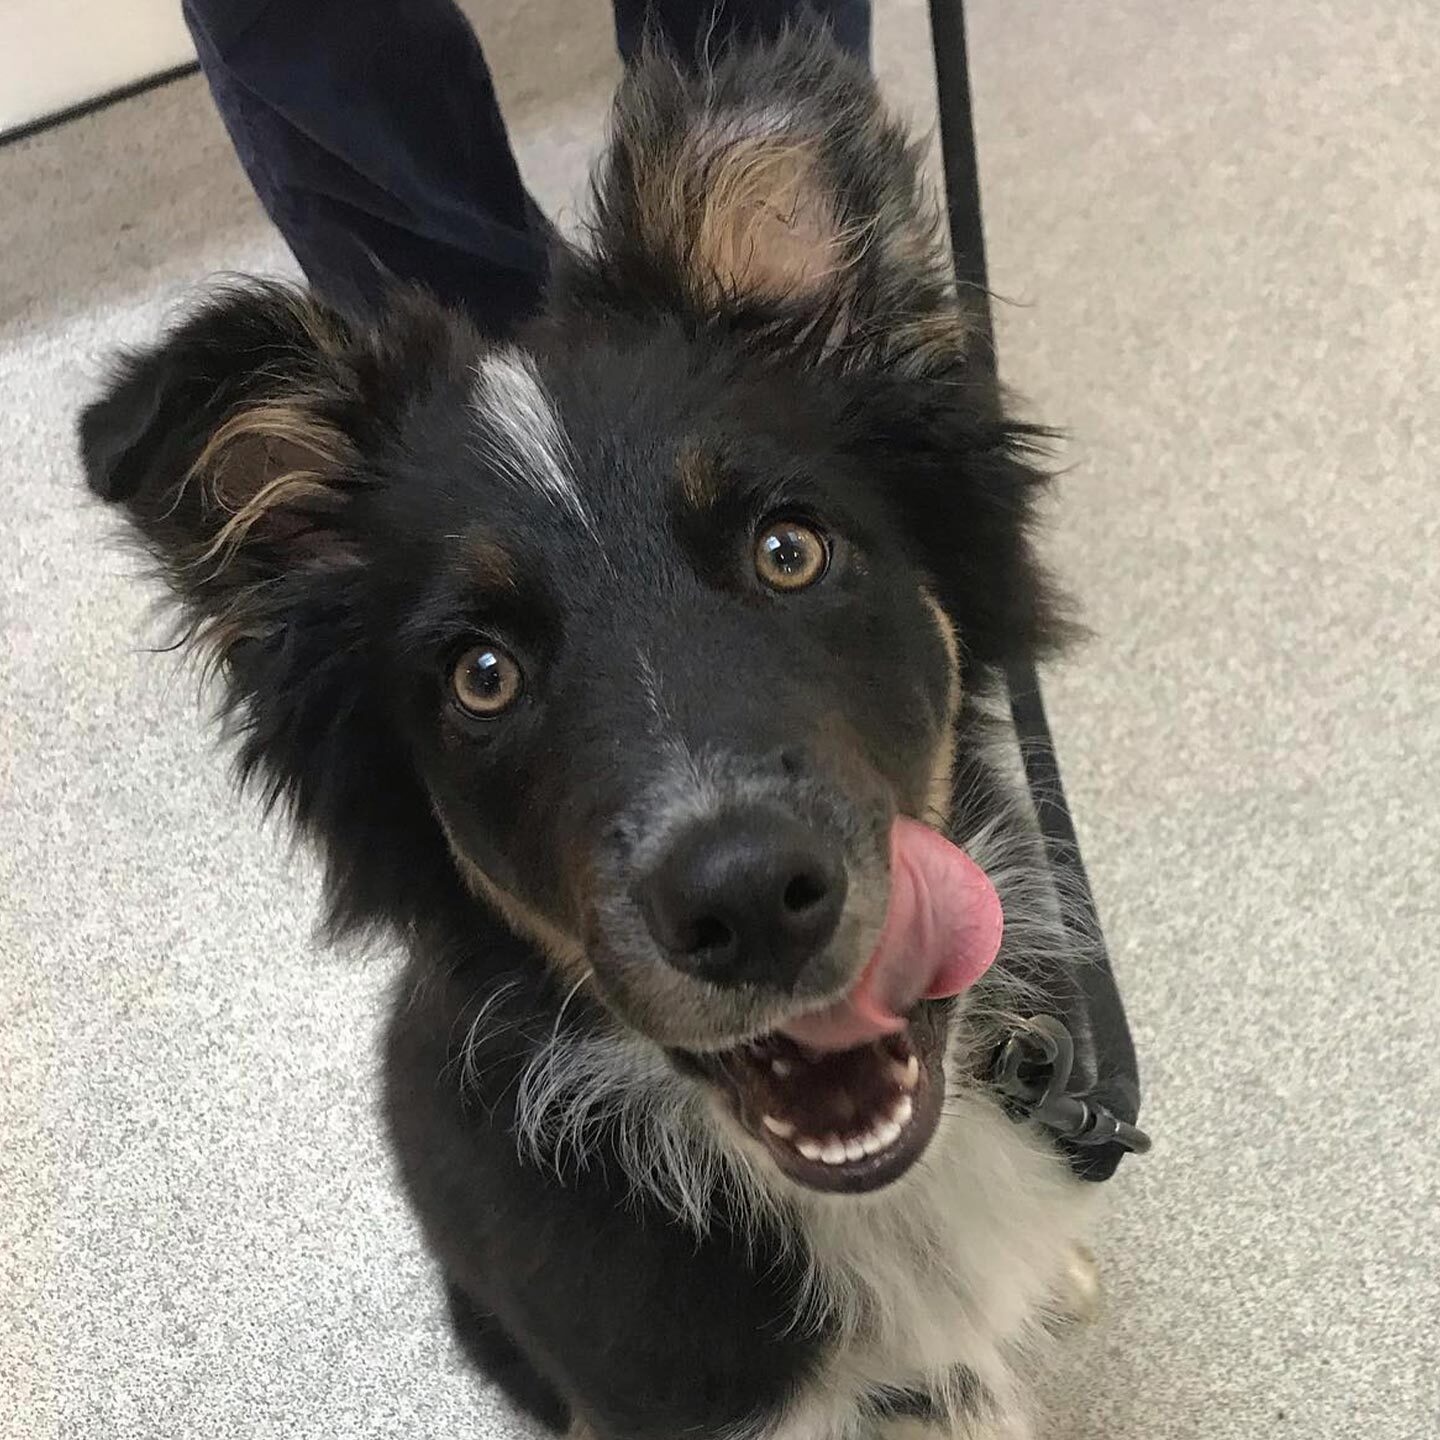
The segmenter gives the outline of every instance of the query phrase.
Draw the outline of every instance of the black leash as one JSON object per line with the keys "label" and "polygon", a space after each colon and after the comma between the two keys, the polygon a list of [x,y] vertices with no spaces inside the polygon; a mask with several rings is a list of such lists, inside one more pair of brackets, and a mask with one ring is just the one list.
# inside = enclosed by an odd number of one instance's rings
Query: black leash
{"label": "black leash", "polygon": [[[1057,998],[1056,1013],[1037,1015],[1010,1036],[995,1058],[993,1080],[1015,1111],[1049,1128],[1078,1176],[1095,1182],[1111,1177],[1125,1153],[1148,1151],[1151,1139],[1136,1126],[1141,1095],[1135,1051],[1068,804],[1034,666],[1028,659],[1015,662],[1006,673],[1011,712],[1022,754],[1029,791],[1051,869],[1068,900],[1061,913],[1076,954],[1072,995]],[[968,68],[963,0],[929,0],[950,233],[957,284],[971,291],[979,331],[978,360],[994,372],[995,352]]]}

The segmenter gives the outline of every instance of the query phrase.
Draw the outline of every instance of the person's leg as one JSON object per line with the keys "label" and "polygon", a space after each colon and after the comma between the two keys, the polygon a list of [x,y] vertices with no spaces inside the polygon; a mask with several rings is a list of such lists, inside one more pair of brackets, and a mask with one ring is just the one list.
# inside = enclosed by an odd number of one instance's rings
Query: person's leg
{"label": "person's leg", "polygon": [[733,43],[773,38],[789,24],[806,17],[826,23],[840,47],[868,64],[870,51],[871,0],[614,0],[617,45],[627,65],[638,55],[647,34],[661,40],[682,63],[691,64]]}
{"label": "person's leg", "polygon": [[[423,283],[444,301],[464,307],[487,332],[503,335],[540,303],[554,231],[523,188],[479,43],[452,0],[184,0],[184,11],[217,106],[255,189],[318,293],[347,311],[371,312],[393,280]],[[626,63],[636,56],[648,28],[686,60],[739,40],[766,38],[803,14],[821,17],[850,52],[868,59],[870,0],[615,0],[617,38]]]}
{"label": "person's leg", "polygon": [[393,279],[421,282],[446,302],[462,306],[490,333],[504,333],[537,305],[543,285],[550,228],[524,190],[501,118],[488,70],[473,31],[451,0],[184,0],[185,14],[217,106],[256,191],[319,295],[353,313],[372,311]]}

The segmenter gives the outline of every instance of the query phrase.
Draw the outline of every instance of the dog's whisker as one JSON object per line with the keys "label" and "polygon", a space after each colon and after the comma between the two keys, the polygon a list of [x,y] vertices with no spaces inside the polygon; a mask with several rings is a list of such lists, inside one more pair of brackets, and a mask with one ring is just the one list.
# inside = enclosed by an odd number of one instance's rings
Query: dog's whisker
{"label": "dog's whisker", "polygon": [[[495,987],[477,1008],[470,1022],[460,1048],[462,1084],[471,1089],[475,1088],[479,1077],[475,1073],[474,1058],[483,1026],[492,1013],[502,1006],[510,996],[518,992],[523,986],[523,980],[517,976],[504,981]],[[497,1032],[492,1031],[490,1038],[494,1039]],[[500,1028],[512,1028],[508,1025]]]}
{"label": "dog's whisker", "polygon": [[566,995],[557,1012],[552,1030],[552,1041],[558,1034],[565,1017],[566,1011],[580,991],[591,979],[591,972],[588,970],[579,977]]}

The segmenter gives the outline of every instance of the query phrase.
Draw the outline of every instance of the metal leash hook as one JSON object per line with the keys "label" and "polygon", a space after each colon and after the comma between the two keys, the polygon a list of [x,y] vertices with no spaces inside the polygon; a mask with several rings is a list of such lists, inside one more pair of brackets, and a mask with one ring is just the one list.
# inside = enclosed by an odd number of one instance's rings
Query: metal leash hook
{"label": "metal leash hook", "polygon": [[1041,1015],[1032,1017],[1006,1040],[996,1058],[992,1082],[1025,1115],[1076,1145],[1087,1146],[1115,1143],[1132,1153],[1145,1154],[1151,1147],[1150,1137],[1137,1127],[1117,1118],[1107,1107],[1084,1094],[1070,1094],[1068,1089],[1074,1065],[1074,1041],[1068,1029],[1055,1016]]}

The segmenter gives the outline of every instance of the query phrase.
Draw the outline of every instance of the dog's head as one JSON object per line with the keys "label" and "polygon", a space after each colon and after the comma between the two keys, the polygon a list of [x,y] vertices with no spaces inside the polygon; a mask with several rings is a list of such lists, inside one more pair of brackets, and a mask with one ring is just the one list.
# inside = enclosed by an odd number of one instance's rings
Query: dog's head
{"label": "dog's head", "polygon": [[289,289],[251,284],[221,294],[153,350],[130,358],[81,424],[91,488],[128,512],[227,681],[244,733],[242,758],[323,845],[337,925],[425,926],[430,910],[483,906],[498,911],[568,985],[590,981],[615,1021],[650,1038],[711,1084],[788,1175],[817,1188],[868,1188],[901,1172],[925,1146],[939,1109],[943,1015],[924,1000],[959,989],[993,955],[997,914],[985,879],[937,833],[949,806],[956,708],[1002,659],[1042,638],[1047,614],[1024,534],[1035,477],[970,345],[917,184],[916,157],[861,73],[808,37],[730,62],[698,81],[653,58],[626,81],[599,181],[591,246],[560,257],[545,312],[510,344],[485,342],[465,320],[411,294],[366,328]]}

